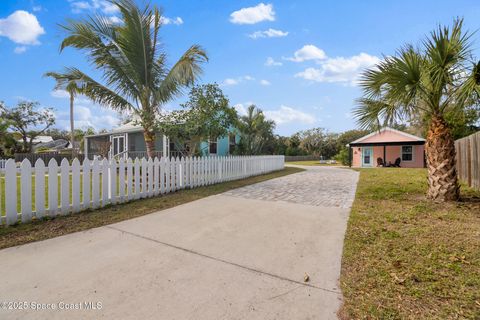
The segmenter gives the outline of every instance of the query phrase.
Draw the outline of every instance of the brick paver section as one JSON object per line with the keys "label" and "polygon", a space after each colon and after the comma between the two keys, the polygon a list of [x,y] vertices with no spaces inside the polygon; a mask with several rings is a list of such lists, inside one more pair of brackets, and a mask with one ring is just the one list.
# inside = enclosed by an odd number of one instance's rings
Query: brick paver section
{"label": "brick paver section", "polygon": [[306,171],[278,178],[236,189],[226,192],[225,195],[250,199],[254,199],[272,201],[284,201],[315,206],[329,207],[350,208],[354,199],[356,187],[358,180],[358,172],[345,168],[305,166]]}

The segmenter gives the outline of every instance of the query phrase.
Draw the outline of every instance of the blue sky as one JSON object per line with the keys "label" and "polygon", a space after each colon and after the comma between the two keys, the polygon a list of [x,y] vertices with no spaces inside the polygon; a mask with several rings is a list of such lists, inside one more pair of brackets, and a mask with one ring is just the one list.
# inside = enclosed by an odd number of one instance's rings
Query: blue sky
{"label": "blue sky", "polygon": [[[201,82],[218,82],[240,114],[249,103],[254,103],[265,111],[266,115],[277,122],[276,133],[289,135],[297,131],[314,127],[323,127],[331,131],[340,131],[355,128],[355,121],[350,116],[350,111],[361,92],[355,84],[356,77],[362,69],[371,65],[384,55],[392,55],[401,44],[408,42],[416,43],[439,23],[450,24],[456,16],[464,17],[466,28],[473,31],[480,28],[480,1],[373,1],[229,1],[221,0],[213,1],[151,0],[164,9],[165,23],[160,34],[171,64],[192,44],[200,44],[207,50],[210,60],[205,66]],[[52,92],[53,81],[42,77],[46,71],[59,71],[65,66],[76,66],[98,77],[86,62],[82,53],[69,49],[60,54],[59,45],[63,35],[58,25],[70,18],[74,19],[95,11],[113,17],[117,14],[104,0],[2,0],[0,4],[0,99],[10,106],[22,99],[39,101],[42,106],[54,107],[57,118],[57,127],[64,129],[68,127],[68,100],[62,92]],[[93,126],[97,129],[109,129],[118,123],[118,113],[91,104],[87,99],[79,98],[77,104],[75,118],[77,127]],[[176,108],[183,99],[167,104],[166,109]],[[475,34],[474,49],[478,56],[479,34]]]}

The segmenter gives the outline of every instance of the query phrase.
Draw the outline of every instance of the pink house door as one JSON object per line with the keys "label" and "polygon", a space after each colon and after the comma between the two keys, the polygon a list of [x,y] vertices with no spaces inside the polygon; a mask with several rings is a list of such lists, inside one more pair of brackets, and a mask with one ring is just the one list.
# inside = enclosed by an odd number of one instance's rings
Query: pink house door
{"label": "pink house door", "polygon": [[373,148],[371,147],[363,147],[362,150],[362,167],[371,167],[373,164]]}

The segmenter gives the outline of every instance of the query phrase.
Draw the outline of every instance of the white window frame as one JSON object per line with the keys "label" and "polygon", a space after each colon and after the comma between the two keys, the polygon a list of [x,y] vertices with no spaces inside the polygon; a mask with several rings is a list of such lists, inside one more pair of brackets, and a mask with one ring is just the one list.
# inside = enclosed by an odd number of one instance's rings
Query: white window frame
{"label": "white window frame", "polygon": [[[208,154],[217,155],[218,153],[218,138],[214,140],[210,139],[208,141]],[[216,146],[216,151],[215,153],[211,153],[210,150],[210,144],[213,142],[215,142]]]}
{"label": "white window frame", "polygon": [[[402,145],[401,148],[401,161],[404,162],[413,162],[414,160],[414,145]],[[411,147],[411,156],[412,154],[411,160],[404,160],[403,157],[404,153],[403,148],[404,147]],[[409,154],[407,153],[406,153],[405,154]]]}

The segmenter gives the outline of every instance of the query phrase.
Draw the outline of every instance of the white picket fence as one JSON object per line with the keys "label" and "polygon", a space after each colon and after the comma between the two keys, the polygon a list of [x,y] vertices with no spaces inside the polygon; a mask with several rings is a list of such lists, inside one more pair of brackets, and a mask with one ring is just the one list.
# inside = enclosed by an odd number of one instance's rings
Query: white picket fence
{"label": "white picket fence", "polygon": [[5,167],[5,163],[6,165],[7,160],[3,159],[0,159],[0,169],[4,169]]}
{"label": "white picket fence", "polygon": [[[91,208],[95,209],[103,206],[123,203],[131,200],[156,196],[187,188],[192,188],[264,174],[284,168],[284,156],[230,156],[228,157],[193,157],[169,159],[165,158],[125,160],[85,160],[82,165],[76,158],[71,164],[64,158],[59,167],[53,158],[46,167],[41,159],[37,160],[33,168],[26,158],[18,168],[12,158],[5,163],[5,169],[0,170],[0,225],[11,225],[20,221],[25,224],[35,218],[52,217],[74,213]],[[17,187],[20,191],[20,208],[17,208]],[[2,178],[4,178],[4,191],[2,187]],[[5,194],[2,207],[2,194]],[[34,197],[32,190],[32,182],[34,186]]]}

